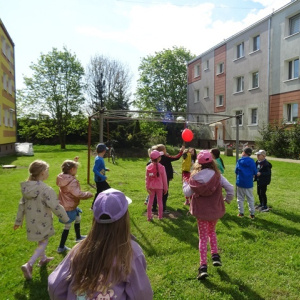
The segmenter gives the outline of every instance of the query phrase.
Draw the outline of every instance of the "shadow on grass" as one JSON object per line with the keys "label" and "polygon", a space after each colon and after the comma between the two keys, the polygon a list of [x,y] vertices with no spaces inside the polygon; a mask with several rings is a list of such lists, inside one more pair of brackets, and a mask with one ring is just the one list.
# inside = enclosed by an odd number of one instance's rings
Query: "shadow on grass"
{"label": "shadow on grass", "polygon": [[134,219],[131,219],[131,222],[136,229],[141,235],[143,239],[143,241],[141,240],[137,240],[138,244],[140,245],[143,250],[144,251],[146,252],[148,256],[157,255],[157,252],[155,248],[152,244],[150,240],[148,239],[146,234],[144,234],[144,233],[136,223]]}
{"label": "shadow on grass", "polygon": [[281,211],[273,210],[270,212],[276,215],[286,219],[286,220],[291,221],[297,223],[299,223],[300,217],[300,215],[299,214],[291,213],[293,212]]}
{"label": "shadow on grass", "polygon": [[[47,293],[48,287],[48,271],[46,266],[42,266],[44,267],[39,268],[40,276],[40,281],[34,279],[29,281],[25,280],[24,282],[23,289],[23,293],[17,293],[14,295],[15,299],[20,300],[30,299],[31,300],[41,300],[41,299],[45,300],[49,299],[48,292]],[[33,272],[38,271],[37,267],[33,268]]]}
{"label": "shadow on grass", "polygon": [[207,288],[212,291],[215,290],[223,293],[226,295],[231,295],[232,299],[246,300],[248,299],[263,300],[266,298],[261,297],[258,293],[254,291],[246,284],[242,281],[238,279],[231,279],[228,275],[227,273],[222,270],[218,269],[217,271],[219,275],[222,282],[226,282],[234,287],[221,287],[214,283],[209,280],[199,281]]}

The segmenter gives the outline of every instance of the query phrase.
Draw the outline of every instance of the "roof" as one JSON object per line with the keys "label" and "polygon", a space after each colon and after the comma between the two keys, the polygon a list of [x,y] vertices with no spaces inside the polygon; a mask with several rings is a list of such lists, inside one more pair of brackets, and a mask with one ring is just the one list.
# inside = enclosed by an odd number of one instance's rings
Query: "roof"
{"label": "roof", "polygon": [[8,39],[14,48],[14,46],[15,46],[13,41],[8,32],[1,19],[0,20],[0,27],[2,28]]}

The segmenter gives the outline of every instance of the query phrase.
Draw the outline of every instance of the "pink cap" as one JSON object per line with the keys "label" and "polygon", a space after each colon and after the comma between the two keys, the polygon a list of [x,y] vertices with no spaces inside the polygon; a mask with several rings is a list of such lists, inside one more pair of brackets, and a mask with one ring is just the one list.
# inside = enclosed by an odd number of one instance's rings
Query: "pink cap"
{"label": "pink cap", "polygon": [[213,159],[212,158],[211,153],[207,150],[201,150],[197,157],[198,162],[199,164],[203,164],[212,162]]}
{"label": "pink cap", "polygon": [[165,154],[162,152],[156,151],[158,150],[153,150],[150,155],[151,160],[152,159],[156,159],[161,156]]}

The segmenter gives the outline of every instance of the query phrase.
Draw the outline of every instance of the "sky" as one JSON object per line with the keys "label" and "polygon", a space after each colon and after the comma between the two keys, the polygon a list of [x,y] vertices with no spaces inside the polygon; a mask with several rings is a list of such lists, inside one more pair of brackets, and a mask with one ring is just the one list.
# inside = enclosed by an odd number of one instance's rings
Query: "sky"
{"label": "sky", "polygon": [[54,47],[60,50],[65,46],[76,56],[85,69],[93,55],[103,55],[121,62],[128,66],[133,76],[132,89],[134,93],[138,76],[138,68],[142,58],[165,49],[170,49],[174,46],[183,46],[193,54],[197,56],[219,43],[259,20],[290,2],[286,0],[211,0],[205,1],[195,0],[49,0],[0,0],[0,17],[11,37],[15,46],[16,89],[24,89],[23,76],[31,76],[30,63],[36,63],[41,53],[46,54]]}

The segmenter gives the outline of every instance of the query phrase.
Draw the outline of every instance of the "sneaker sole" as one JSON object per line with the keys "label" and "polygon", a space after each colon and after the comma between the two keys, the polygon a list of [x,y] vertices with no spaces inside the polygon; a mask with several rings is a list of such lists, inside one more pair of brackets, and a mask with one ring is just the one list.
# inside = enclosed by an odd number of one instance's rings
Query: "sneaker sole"
{"label": "sneaker sole", "polygon": [[22,266],[21,269],[24,275],[25,279],[30,280],[32,279],[32,276],[29,272],[26,266]]}
{"label": "sneaker sole", "polygon": [[213,266],[216,267],[222,266],[222,263],[220,262],[213,262]]}
{"label": "sneaker sole", "polygon": [[208,273],[201,273],[201,274],[197,276],[198,281],[199,280],[203,280],[209,276]]}

